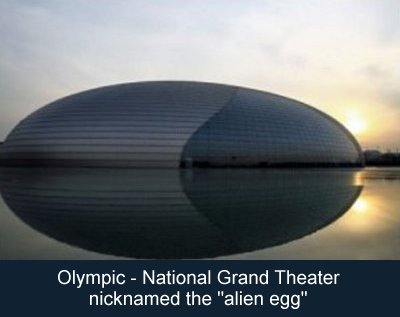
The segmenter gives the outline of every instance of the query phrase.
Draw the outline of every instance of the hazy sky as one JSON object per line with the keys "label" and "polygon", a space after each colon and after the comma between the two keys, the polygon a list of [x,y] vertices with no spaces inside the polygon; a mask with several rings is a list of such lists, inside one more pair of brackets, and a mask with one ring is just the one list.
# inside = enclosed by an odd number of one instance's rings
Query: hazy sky
{"label": "hazy sky", "polygon": [[330,114],[353,130],[364,147],[400,148],[400,0],[283,0],[249,1],[215,0],[111,1],[103,0],[69,1],[32,1],[0,0],[0,140],[4,139],[8,133],[19,120],[44,104],[69,94],[94,87],[122,82],[167,79],[212,81],[252,87],[288,96],[308,103]]}

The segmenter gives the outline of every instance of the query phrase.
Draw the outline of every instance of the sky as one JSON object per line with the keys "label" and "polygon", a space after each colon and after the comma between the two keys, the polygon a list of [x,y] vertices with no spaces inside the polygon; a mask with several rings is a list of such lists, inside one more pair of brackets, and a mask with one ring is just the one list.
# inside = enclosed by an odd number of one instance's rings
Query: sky
{"label": "sky", "polygon": [[290,97],[307,103],[331,115],[350,129],[365,149],[398,150],[400,146],[400,1],[396,0],[263,0],[169,0],[139,1],[105,0],[39,0],[35,1],[0,0],[0,140],[4,139],[10,131],[20,120],[43,105],[72,93],[96,87],[119,83],[149,80],[192,80],[224,83],[260,89]]}

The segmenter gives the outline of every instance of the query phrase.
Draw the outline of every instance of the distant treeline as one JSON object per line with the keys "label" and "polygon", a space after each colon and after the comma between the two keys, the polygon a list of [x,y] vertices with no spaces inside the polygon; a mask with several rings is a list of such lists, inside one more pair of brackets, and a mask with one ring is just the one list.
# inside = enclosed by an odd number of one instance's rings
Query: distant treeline
{"label": "distant treeline", "polygon": [[373,166],[400,166],[400,153],[398,152],[389,152],[383,153],[377,150],[366,150],[368,151],[364,151],[364,156],[366,165]]}

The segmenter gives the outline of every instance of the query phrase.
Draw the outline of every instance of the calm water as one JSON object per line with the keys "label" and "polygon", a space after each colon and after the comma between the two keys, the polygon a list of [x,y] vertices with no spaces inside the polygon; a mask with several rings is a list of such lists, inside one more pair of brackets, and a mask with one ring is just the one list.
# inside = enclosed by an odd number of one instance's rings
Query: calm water
{"label": "calm water", "polygon": [[258,169],[140,170],[127,169],[78,169],[2,168],[0,172],[0,187],[2,195],[0,202],[0,259],[110,259],[119,256],[125,258],[206,258],[261,259],[400,259],[400,168],[386,168],[357,170],[349,169],[309,169],[290,170]]}

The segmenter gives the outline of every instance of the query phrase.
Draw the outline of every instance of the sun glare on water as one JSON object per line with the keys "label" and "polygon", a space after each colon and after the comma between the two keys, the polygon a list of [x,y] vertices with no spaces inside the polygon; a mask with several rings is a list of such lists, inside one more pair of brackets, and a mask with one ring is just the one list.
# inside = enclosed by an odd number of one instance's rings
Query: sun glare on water
{"label": "sun glare on water", "polygon": [[365,213],[367,211],[368,207],[367,201],[365,199],[361,198],[360,198],[353,204],[352,209],[357,213]]}

